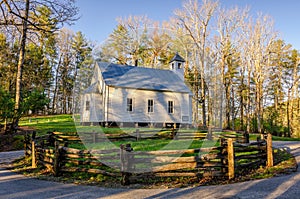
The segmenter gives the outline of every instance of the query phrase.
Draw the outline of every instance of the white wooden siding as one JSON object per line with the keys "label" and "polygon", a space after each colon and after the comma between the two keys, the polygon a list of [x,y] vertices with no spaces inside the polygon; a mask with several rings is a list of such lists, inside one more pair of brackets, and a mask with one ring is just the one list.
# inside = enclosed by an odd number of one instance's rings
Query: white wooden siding
{"label": "white wooden siding", "polygon": [[[190,123],[191,117],[190,107],[191,99],[188,93],[163,92],[144,90],[133,89],[119,88],[115,88],[109,87],[109,106],[108,110],[109,114],[108,121],[123,122],[136,122],[159,123],[164,123],[162,122],[171,123],[175,122],[178,123],[182,123],[182,116],[188,117],[188,121],[184,121],[184,123]],[[154,99],[154,113],[148,113],[148,99]],[[133,98],[133,111],[128,113],[127,109],[127,98]],[[174,101],[174,113],[168,113],[168,101]]]}
{"label": "white wooden siding", "polygon": [[[99,122],[103,120],[103,114],[102,97],[100,94],[94,93],[88,93],[83,96],[82,111],[82,116],[81,121],[84,122]],[[86,102],[89,101],[90,105],[90,107],[88,111],[86,108]]]}

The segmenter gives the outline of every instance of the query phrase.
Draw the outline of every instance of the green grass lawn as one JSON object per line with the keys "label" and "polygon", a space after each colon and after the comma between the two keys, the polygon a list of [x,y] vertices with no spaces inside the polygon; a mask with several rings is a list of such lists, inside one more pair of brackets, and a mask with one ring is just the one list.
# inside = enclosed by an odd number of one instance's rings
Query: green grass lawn
{"label": "green grass lawn", "polygon": [[[36,129],[38,135],[43,135],[50,131],[51,132],[55,131],[60,132],[66,133],[66,134],[70,133],[73,134],[77,132],[103,132],[107,134],[118,134],[134,132],[136,128],[104,128],[97,126],[80,126],[78,125],[76,126],[74,121],[72,115],[52,115],[50,116],[40,116],[26,117],[22,118],[20,122],[20,126],[27,126]],[[284,137],[272,136],[273,140],[284,141],[300,141],[300,138],[288,138]],[[259,135],[257,134],[250,134],[250,140],[256,140]],[[167,141],[163,141],[161,142],[165,142]],[[156,130],[158,129],[153,129]],[[187,130],[190,131],[192,130]]]}
{"label": "green grass lawn", "polygon": [[75,124],[72,115],[54,115],[52,116],[45,116],[29,117],[25,117],[21,119],[19,125],[22,126],[26,126],[34,128],[37,131],[38,135],[43,135],[50,131],[52,132],[54,131],[67,133],[76,132]]}
{"label": "green grass lawn", "polygon": [[89,148],[87,149],[95,149],[99,150],[108,149],[115,149],[119,148],[121,144],[130,144],[134,151],[146,151],[167,150],[179,150],[192,149],[196,149],[204,147],[206,148],[218,146],[220,145],[218,141],[213,141],[193,140],[183,140],[161,139],[143,139],[145,140],[133,141],[123,141],[105,142],[101,142],[93,144],[87,144],[83,145],[76,143],[75,143],[68,145],[72,148],[83,149]]}
{"label": "green grass lawn", "polygon": [[[73,134],[78,131],[80,136],[80,132],[94,132],[110,134],[118,134],[131,133],[135,131],[135,128],[105,128],[97,126],[76,126],[73,120],[72,115],[55,115],[53,116],[47,116],[29,117],[23,118],[20,122],[20,126],[27,126],[36,129],[38,135],[43,135],[49,132],[55,131],[64,133],[69,134]],[[108,143],[100,142],[95,144],[89,143],[85,143],[85,145],[78,143],[70,143],[69,146],[73,148],[82,149],[88,148],[99,149],[105,149],[113,147],[118,147],[122,144],[126,144],[130,143],[135,151],[147,151],[154,150],[165,149],[169,150],[174,149],[201,148],[203,141],[201,140],[183,140],[161,139],[154,139],[156,140],[151,139],[145,139],[138,141],[116,141]],[[219,142],[214,141],[210,142],[206,140],[205,145],[207,147],[212,147]],[[167,131],[159,133],[164,135]],[[153,129],[155,131],[162,129]],[[114,146],[111,145],[113,142]]]}

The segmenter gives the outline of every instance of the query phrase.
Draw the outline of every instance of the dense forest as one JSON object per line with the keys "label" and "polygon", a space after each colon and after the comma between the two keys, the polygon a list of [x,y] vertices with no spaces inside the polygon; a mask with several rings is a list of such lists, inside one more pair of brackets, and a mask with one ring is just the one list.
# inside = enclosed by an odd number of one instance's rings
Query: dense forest
{"label": "dense forest", "polygon": [[[160,22],[152,20],[145,16],[129,16],[117,19],[117,25],[111,33],[108,39],[101,45],[87,40],[82,32],[75,33],[63,27],[67,23],[76,23],[79,11],[73,0],[26,0],[22,1],[10,0],[0,0],[0,104],[0,120],[6,129],[6,124],[11,124],[16,127],[21,116],[31,114],[60,114],[71,113],[80,109],[79,99],[81,91],[89,85],[89,81],[93,68],[94,61],[105,61],[128,65],[167,69],[169,61],[177,51],[186,61],[185,79],[193,93],[193,118],[194,124],[206,126],[220,125],[224,128],[259,133],[268,132],[283,136],[300,136],[300,103],[299,99],[300,57],[299,52],[280,38],[279,33],[274,27],[274,23],[271,17],[263,14],[252,15],[249,8],[241,8],[237,7],[225,8],[218,1],[208,0],[185,0],[181,7],[174,11],[169,21]],[[222,124],[218,123],[220,118],[224,119]]]}

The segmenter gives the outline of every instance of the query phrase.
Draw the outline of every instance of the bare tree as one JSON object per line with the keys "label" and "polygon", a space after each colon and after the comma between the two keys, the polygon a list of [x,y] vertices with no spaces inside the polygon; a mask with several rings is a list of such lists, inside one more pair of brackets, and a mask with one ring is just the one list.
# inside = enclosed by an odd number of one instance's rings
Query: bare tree
{"label": "bare tree", "polygon": [[[217,27],[218,35],[215,39],[215,48],[219,58],[219,65],[221,70],[222,78],[223,83],[225,91],[226,109],[226,122],[227,128],[234,128],[234,104],[235,104],[233,96],[234,94],[232,91],[234,90],[233,86],[234,86],[233,82],[238,72],[240,64],[240,53],[239,44],[242,38],[240,36],[241,28],[245,22],[245,20],[248,16],[249,8],[242,9],[235,7],[234,8],[228,9],[221,8],[218,10],[217,21]],[[240,108],[241,110],[241,121],[243,121],[243,102],[243,98],[241,97],[241,104]],[[241,84],[244,82],[241,80]],[[232,119],[232,125],[230,124]]]}
{"label": "bare tree", "polygon": [[[5,0],[3,0],[4,5],[5,4],[8,11],[10,13],[17,17],[20,17],[22,22],[21,31],[21,40],[20,44],[19,57],[17,67],[16,85],[15,106],[14,105],[15,113],[15,117],[13,123],[16,126],[18,126],[18,123],[20,112],[21,91],[22,71],[24,63],[25,49],[27,37],[28,23],[30,1],[28,0],[25,1],[25,6],[24,15],[22,16],[20,11],[18,7],[15,6],[16,10],[16,13],[13,9],[9,3]],[[10,23],[15,24],[14,20],[10,22],[6,17],[4,14],[4,22],[8,24]],[[17,4],[12,4],[15,5]]]}
{"label": "bare tree", "polygon": [[288,95],[287,93],[286,112],[286,116],[288,131],[288,135],[286,136],[290,137],[295,131],[296,127],[295,123],[298,123],[299,121],[295,116],[297,111],[294,107],[295,102],[298,97],[298,101],[299,99],[299,94],[300,66],[300,60],[298,52],[295,50],[291,52],[291,62],[289,68],[287,68],[287,76],[285,79],[285,81],[287,85]]}
{"label": "bare tree", "polygon": [[159,68],[161,69],[167,66],[168,66],[168,62],[170,61],[170,56],[174,56],[174,52],[171,52],[170,48],[171,48],[172,37],[172,33],[174,33],[169,31],[169,24],[165,23],[161,24],[157,22],[153,22],[153,25],[148,29],[147,48],[142,58],[143,60],[143,64],[152,68]]}
{"label": "bare tree", "polygon": [[[200,3],[196,0],[189,0],[184,2],[183,9],[174,11],[179,25],[180,26],[185,29],[187,33],[191,40],[194,44],[195,51],[198,56],[196,58],[199,64],[198,67],[200,75],[200,79],[201,91],[195,93],[196,103],[197,104],[200,102],[202,106],[202,121],[204,126],[208,125],[207,124],[206,111],[206,99],[205,97],[206,93],[205,78],[204,80],[205,72],[205,68],[206,46],[209,35],[209,25],[215,11],[218,6],[218,2],[214,1],[204,0]],[[198,112],[195,116],[194,121],[198,122]],[[196,108],[197,113],[199,108]]]}
{"label": "bare tree", "polygon": [[147,33],[149,26],[152,22],[145,16],[130,16],[126,18],[117,18],[118,25],[110,35],[107,41],[102,48],[102,56],[106,59],[113,62],[117,62],[121,64],[127,65],[133,65],[137,66],[141,64],[142,57],[147,49],[148,40]]}
{"label": "bare tree", "polygon": [[[257,123],[257,129],[258,133],[262,133],[263,111],[263,96],[265,89],[265,82],[268,77],[269,73],[270,65],[269,61],[270,55],[270,47],[272,43],[276,40],[277,35],[273,28],[273,23],[272,19],[268,16],[259,15],[255,21],[250,21],[246,31],[248,34],[248,38],[246,38],[245,42],[247,50],[246,49],[244,56],[248,56],[248,75],[254,83],[255,87],[254,89],[255,93],[255,100],[254,98],[255,106],[255,112]],[[250,92],[250,79],[248,79],[248,88]],[[248,94],[248,101],[250,104],[250,93]]]}

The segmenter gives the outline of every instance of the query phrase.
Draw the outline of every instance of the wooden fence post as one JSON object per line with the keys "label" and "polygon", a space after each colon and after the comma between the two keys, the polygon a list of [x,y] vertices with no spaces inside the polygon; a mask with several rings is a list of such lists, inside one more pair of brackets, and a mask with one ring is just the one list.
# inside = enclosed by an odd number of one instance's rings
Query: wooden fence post
{"label": "wooden fence post", "polygon": [[249,133],[245,132],[242,133],[243,137],[243,142],[241,143],[249,143]]}
{"label": "wooden fence post", "polygon": [[36,151],[35,147],[35,143],[34,139],[31,143],[32,148],[31,146],[32,152],[31,150],[32,162],[32,168],[37,168],[36,161]]}
{"label": "wooden fence post", "polygon": [[227,147],[225,145],[224,138],[221,138],[219,139],[220,141],[221,148],[220,149],[221,158],[221,162],[223,166],[222,165],[221,171],[223,174],[224,175],[225,175],[227,171],[226,166],[227,168],[228,162],[226,158],[225,159],[225,155],[227,152]]}
{"label": "wooden fence post", "polygon": [[55,141],[55,147],[54,162],[53,169],[54,175],[55,177],[59,176],[60,172],[60,156],[59,143],[58,141]]}
{"label": "wooden fence post", "polygon": [[269,134],[267,136],[267,167],[272,167],[273,165],[273,156],[272,141],[272,136],[273,135]]}
{"label": "wooden fence post", "polygon": [[212,131],[211,127],[208,127],[207,140],[210,140],[211,142],[212,138]]}
{"label": "wooden fence post", "polygon": [[121,180],[121,184],[124,185],[129,185],[130,183],[129,176],[130,178],[130,172],[129,172],[132,168],[131,155],[129,154],[132,150],[131,146],[130,144],[126,144],[126,146],[123,144],[121,144],[120,147],[120,152],[121,170],[121,176],[122,174]]}
{"label": "wooden fence post", "polygon": [[30,137],[26,131],[26,133],[24,137],[24,152],[25,158],[28,158],[29,156],[28,147],[29,149],[28,145],[30,144]]}
{"label": "wooden fence post", "polygon": [[126,173],[126,157],[125,153],[126,153],[125,149],[125,145],[123,144],[121,144],[120,147],[120,154],[121,170],[121,185],[128,185],[130,184],[128,175]]}
{"label": "wooden fence post", "polygon": [[227,147],[228,163],[228,175],[229,179],[233,179],[235,175],[235,170],[234,166],[235,168],[234,161],[234,151],[233,142],[232,138],[229,138],[227,141]]}
{"label": "wooden fence post", "polygon": [[32,131],[32,140],[34,140],[36,136],[36,131]]}
{"label": "wooden fence post", "polygon": [[177,132],[176,125],[175,123],[172,129],[172,139],[176,140],[179,138],[175,135],[177,135]]}
{"label": "wooden fence post", "polygon": [[48,141],[47,139],[48,143],[48,146],[55,146],[55,134],[54,136],[53,132],[47,132],[48,136]]}
{"label": "wooden fence post", "polygon": [[140,140],[141,138],[140,132],[139,129],[136,129],[136,141]]}
{"label": "wooden fence post", "polygon": [[96,139],[96,132],[94,131],[92,132],[93,140],[94,145],[95,144],[97,140]]}

